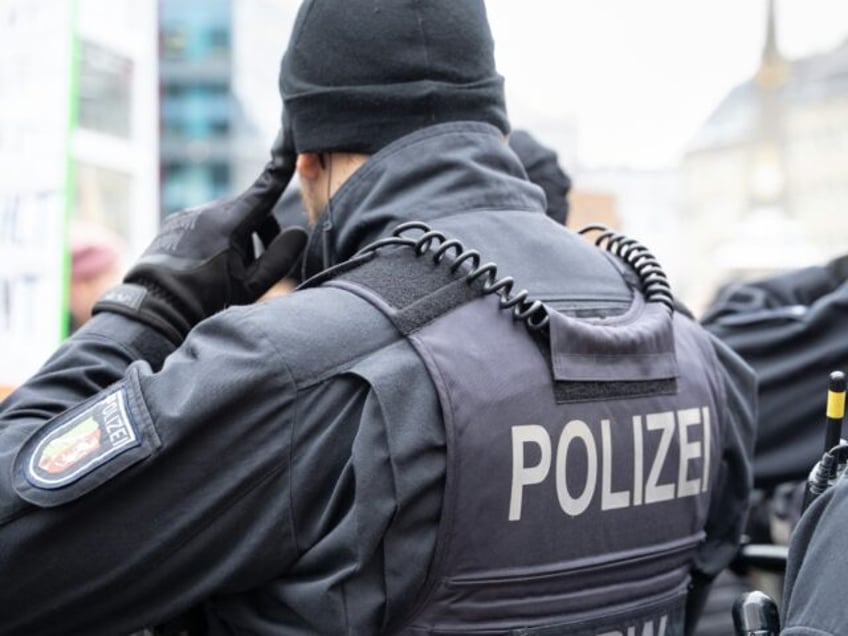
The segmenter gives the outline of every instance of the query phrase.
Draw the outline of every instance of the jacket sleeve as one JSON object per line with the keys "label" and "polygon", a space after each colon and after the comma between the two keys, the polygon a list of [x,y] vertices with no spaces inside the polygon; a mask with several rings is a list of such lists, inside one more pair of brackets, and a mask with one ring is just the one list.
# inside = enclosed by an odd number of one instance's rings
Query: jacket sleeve
{"label": "jacket sleeve", "polygon": [[118,634],[165,621],[211,594],[240,591],[276,575],[293,560],[295,551],[286,497],[294,389],[283,364],[279,364],[270,341],[251,318],[262,306],[227,310],[198,325],[176,352],[154,332],[120,316],[101,314],[66,342],[31,380],[0,405],[0,574],[0,634]]}
{"label": "jacket sleeve", "polygon": [[756,377],[750,367],[728,347],[716,339],[712,339],[719,364],[724,400],[724,418],[717,476],[711,490],[712,494],[705,531],[706,539],[699,552],[696,563],[696,573],[710,580],[729,564],[737,552],[746,521],[753,480],[753,453],[756,428],[757,408]]}
{"label": "jacket sleeve", "polygon": [[784,586],[783,603],[783,634],[795,636],[836,636],[845,633],[845,627],[848,623],[848,606],[845,601],[845,569],[848,558],[848,534],[845,530],[848,523],[848,481],[843,479],[838,485],[825,492],[806,510],[792,536]]}
{"label": "jacket sleeve", "polygon": [[733,317],[739,315],[746,317],[762,312],[777,312],[799,306],[808,306],[837,289],[845,280],[844,272],[832,263],[825,266],[815,266],[794,270],[757,281],[733,283],[721,289],[714,300],[704,313],[701,322],[708,327],[720,329],[723,322],[734,323]]}

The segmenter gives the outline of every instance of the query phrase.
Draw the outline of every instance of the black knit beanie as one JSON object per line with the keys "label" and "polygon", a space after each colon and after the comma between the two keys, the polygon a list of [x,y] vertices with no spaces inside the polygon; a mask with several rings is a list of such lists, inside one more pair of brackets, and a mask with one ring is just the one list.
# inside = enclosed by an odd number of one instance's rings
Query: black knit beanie
{"label": "black knit beanie", "polygon": [[285,133],[296,152],[339,151],[373,153],[394,140],[420,128],[447,121],[470,120],[492,123],[506,134],[509,130],[502,77],[496,71],[493,52],[494,46],[483,0],[305,0],[300,8],[280,69],[280,91],[283,99]]}

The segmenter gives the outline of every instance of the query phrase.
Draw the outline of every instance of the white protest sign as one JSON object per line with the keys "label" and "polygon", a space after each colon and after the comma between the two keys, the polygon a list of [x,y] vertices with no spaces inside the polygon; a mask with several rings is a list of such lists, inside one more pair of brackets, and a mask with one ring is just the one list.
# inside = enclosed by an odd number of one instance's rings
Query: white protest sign
{"label": "white protest sign", "polygon": [[74,62],[73,3],[67,0],[1,0],[0,5],[0,40],[3,44],[3,54],[0,58],[0,396],[35,372],[60,342],[66,331],[65,303],[67,279],[66,217],[72,195],[68,140],[73,119],[72,108],[76,98],[72,76]]}

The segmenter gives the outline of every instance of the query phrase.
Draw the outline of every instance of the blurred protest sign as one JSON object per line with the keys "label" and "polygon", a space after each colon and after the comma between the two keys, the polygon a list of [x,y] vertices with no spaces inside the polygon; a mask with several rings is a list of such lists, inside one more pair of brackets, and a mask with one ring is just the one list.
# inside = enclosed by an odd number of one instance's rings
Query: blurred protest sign
{"label": "blurred protest sign", "polygon": [[0,396],[37,370],[64,337],[67,327],[65,304],[67,277],[66,221],[71,200],[72,167],[69,157],[69,138],[74,119],[74,67],[77,57],[72,29],[74,3],[66,0],[5,0],[0,3],[0,39],[4,44],[4,54],[0,58],[0,173]]}

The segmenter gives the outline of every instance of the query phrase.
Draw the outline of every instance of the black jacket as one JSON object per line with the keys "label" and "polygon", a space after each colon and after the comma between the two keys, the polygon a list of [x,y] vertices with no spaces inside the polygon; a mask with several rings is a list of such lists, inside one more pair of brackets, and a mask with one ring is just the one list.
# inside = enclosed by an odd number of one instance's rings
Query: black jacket
{"label": "black jacket", "polygon": [[[389,319],[362,298],[339,287],[313,285],[263,304],[228,309],[199,324],[176,351],[153,330],[118,315],[98,314],[56,352],[40,372],[0,406],[0,567],[5,584],[0,587],[0,634],[115,634],[162,622],[201,602],[212,633],[377,634],[408,614],[426,578],[436,544],[445,480],[445,431],[437,392],[420,356]],[[401,221],[421,218],[478,250],[553,310],[599,317],[621,314],[635,301],[633,283],[615,259],[545,217],[542,192],[524,179],[522,168],[495,128],[484,124],[452,123],[424,129],[398,140],[375,155],[340,188],[312,236],[305,262],[307,276],[351,257],[368,242],[387,235]],[[711,577],[731,559],[741,531],[750,480],[748,461],[753,413],[751,376],[746,366],[722,345],[705,339],[724,400],[709,506],[690,530],[707,529],[690,568]],[[90,418],[107,423],[108,445],[101,438],[91,466],[83,461],[92,446]],[[55,485],[48,480],[54,462],[81,468],[69,482]],[[402,295],[405,271],[392,273]]]}
{"label": "black jacket", "polygon": [[758,380],[759,415],[755,449],[755,485],[768,490],[782,482],[803,481],[823,451],[825,407],[829,374],[835,370],[848,371],[848,340],[845,336],[845,325],[848,318],[848,287],[845,283],[845,273],[838,270],[836,261],[830,265],[804,268],[752,282],[733,284],[722,291],[701,320],[706,328],[733,349],[755,370]]}
{"label": "black jacket", "polygon": [[784,586],[783,603],[781,609],[783,617],[781,634],[796,636],[838,636],[845,633],[848,622],[848,607],[845,602],[845,569],[848,556],[848,536],[845,531],[848,520],[848,481],[842,479],[839,483],[818,497],[805,512],[794,532],[791,543]]}

